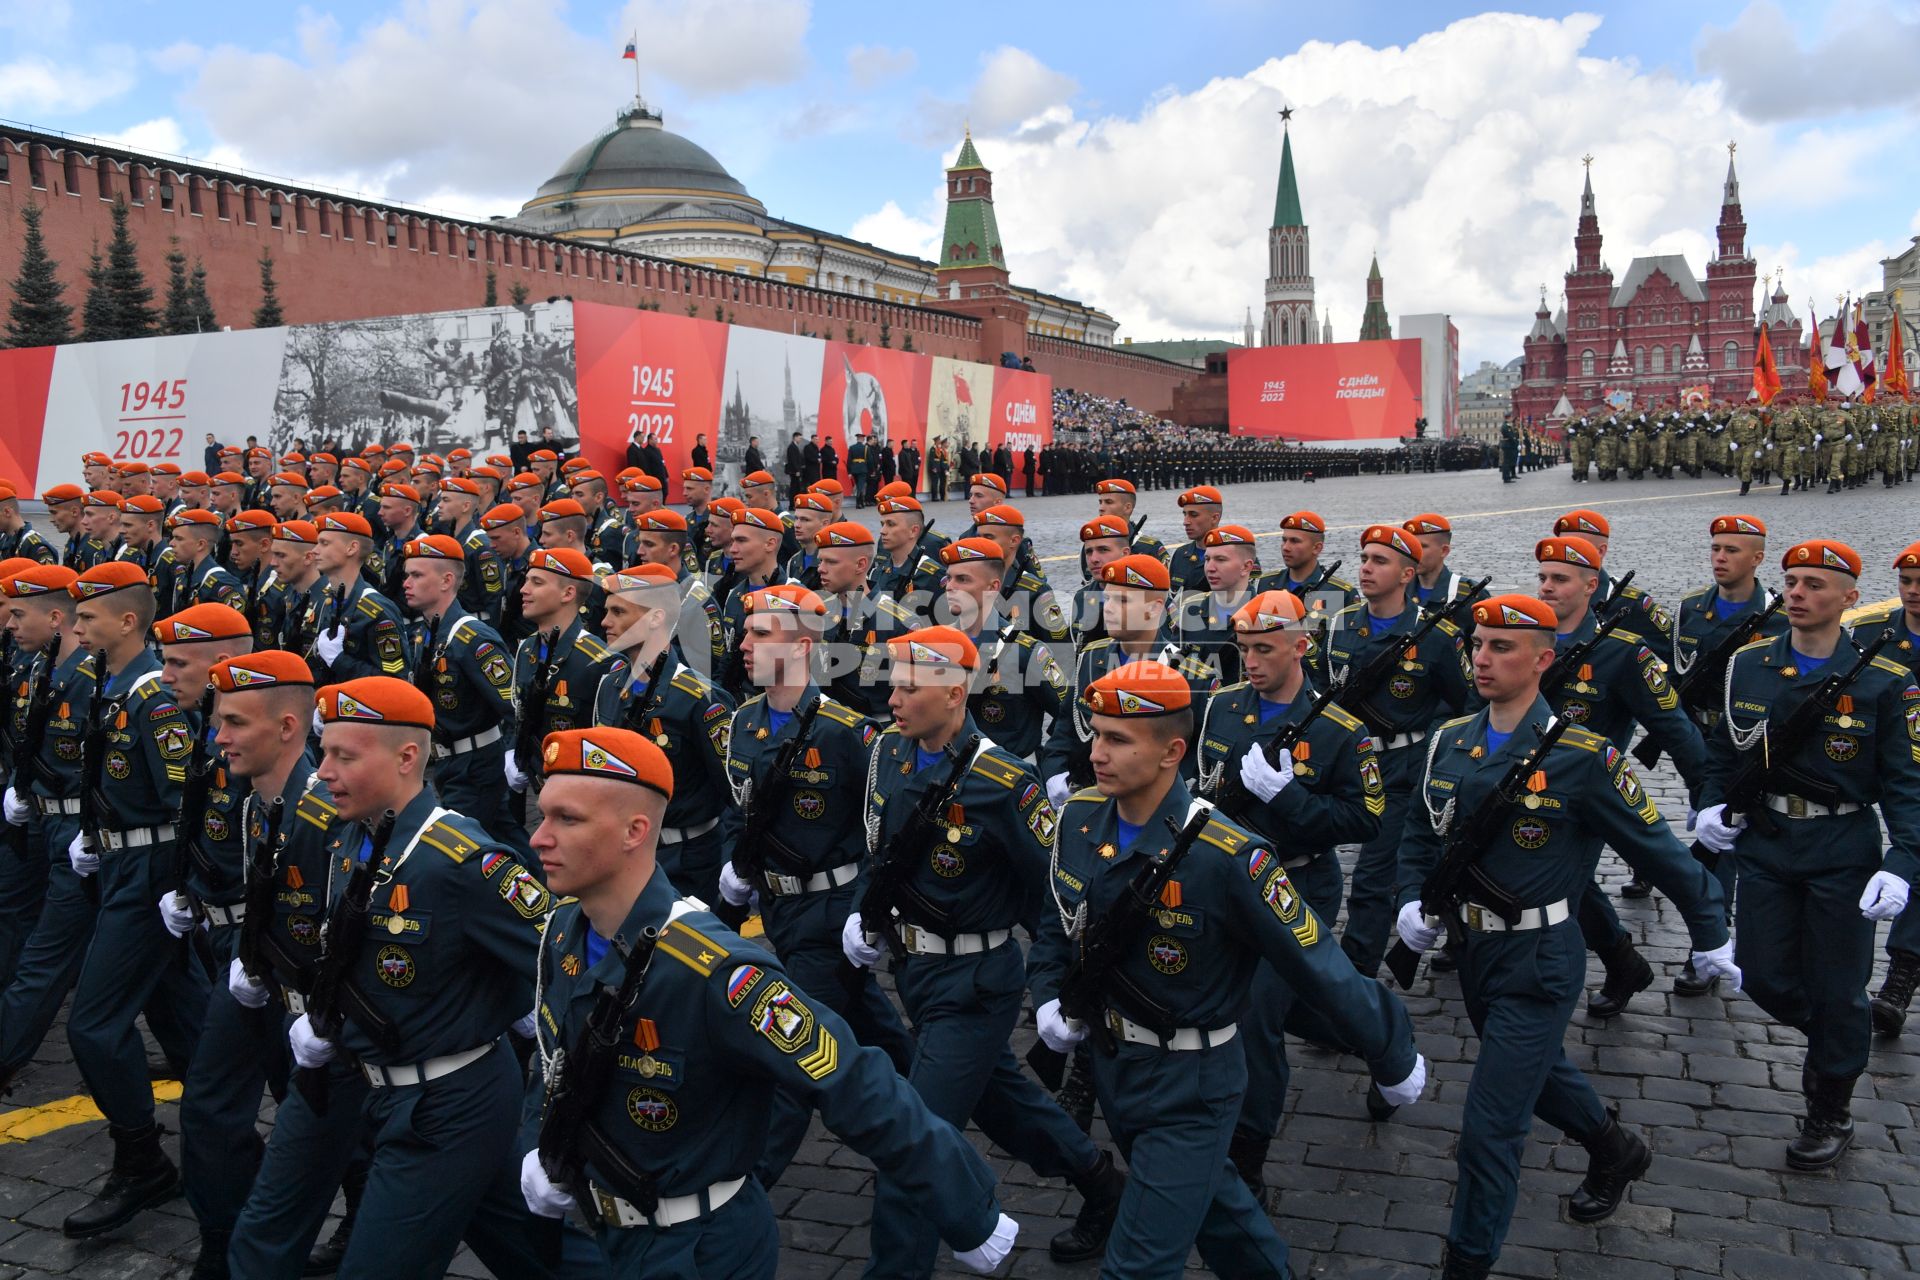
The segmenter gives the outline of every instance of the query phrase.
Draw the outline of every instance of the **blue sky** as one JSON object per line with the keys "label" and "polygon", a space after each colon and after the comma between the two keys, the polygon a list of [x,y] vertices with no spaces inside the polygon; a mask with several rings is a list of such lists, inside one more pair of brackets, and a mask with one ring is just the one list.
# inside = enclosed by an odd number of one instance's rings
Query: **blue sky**
{"label": "blue sky", "polygon": [[1344,339],[1359,325],[1368,256],[1379,252],[1390,313],[1450,310],[1460,323],[1467,361],[1516,355],[1542,281],[1554,302],[1571,248],[1583,152],[1591,151],[1607,256],[1618,276],[1637,253],[1678,252],[1705,264],[1730,140],[1737,139],[1750,244],[1764,271],[1782,267],[1797,306],[1879,286],[1878,261],[1919,233],[1920,184],[1910,144],[1920,92],[1920,11],[1913,3],[1783,6],[1770,0],[1483,9],[1427,4],[1297,5],[1228,0],[1167,4],[913,6],[768,0],[632,0],[616,7],[535,0],[436,0],[272,6],[0,0],[0,116],[472,215],[511,212],[633,92],[632,67],[618,52],[638,29],[645,90],[673,127],[708,148],[777,215],[920,252],[938,232],[940,171],[967,121],[996,177],[1000,219],[1016,279],[1104,306],[1135,338],[1235,334],[1246,307],[1258,308],[1278,147],[1277,106],[1295,105],[1294,138],[1320,301]]}

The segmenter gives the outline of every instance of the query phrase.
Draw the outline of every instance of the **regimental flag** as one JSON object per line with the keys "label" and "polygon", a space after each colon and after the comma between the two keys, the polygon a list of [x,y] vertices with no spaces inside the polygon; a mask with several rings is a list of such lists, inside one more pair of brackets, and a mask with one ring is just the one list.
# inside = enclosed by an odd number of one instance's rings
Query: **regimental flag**
{"label": "regimental flag", "polygon": [[973,402],[970,389],[964,378],[957,373],[953,375],[955,398],[958,403],[971,406]]}
{"label": "regimental flag", "polygon": [[1829,383],[1824,371],[1824,358],[1821,349],[1821,332],[1816,311],[1809,329],[1808,391],[1817,402],[1824,402],[1827,398]]}
{"label": "regimental flag", "polygon": [[1864,320],[1862,303],[1856,300],[1853,305],[1854,327],[1848,347],[1849,355],[1864,388],[1863,399],[1870,402],[1873,398],[1877,378],[1874,353],[1871,346],[1871,336]]}
{"label": "regimental flag", "polygon": [[1783,389],[1771,342],[1768,327],[1763,323],[1757,328],[1756,353],[1753,377],[1753,395],[1764,407]]}
{"label": "regimental flag", "polygon": [[1888,394],[1898,394],[1903,400],[1910,397],[1909,381],[1904,361],[1904,342],[1896,292],[1890,320],[1886,356],[1886,370],[1880,384]]}
{"label": "regimental flag", "polygon": [[1827,339],[1824,361],[1832,388],[1846,399],[1856,398],[1865,388],[1850,350],[1851,341],[1846,324],[1846,308],[1844,304],[1836,315],[1835,322]]}
{"label": "regimental flag", "polygon": [[1709,405],[1711,398],[1711,384],[1701,383],[1679,388],[1683,406],[1692,409],[1704,409]]}
{"label": "regimental flag", "polygon": [[637,32],[636,36],[627,42],[622,56],[623,60],[633,60],[637,61]]}

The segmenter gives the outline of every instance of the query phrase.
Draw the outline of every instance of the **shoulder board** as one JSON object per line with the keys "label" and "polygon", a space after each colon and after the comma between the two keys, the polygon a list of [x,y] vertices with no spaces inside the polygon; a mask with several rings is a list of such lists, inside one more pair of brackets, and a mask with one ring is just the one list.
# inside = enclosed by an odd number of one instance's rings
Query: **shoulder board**
{"label": "shoulder board", "polygon": [[674,920],[665,927],[656,945],[657,951],[678,961],[703,977],[711,977],[715,967],[730,954],[725,947],[682,920]]}
{"label": "shoulder board", "polygon": [[696,577],[691,581],[688,591],[689,598],[704,602],[712,599],[712,593],[705,583]]}
{"label": "shoulder board", "polygon": [[1442,723],[1436,733],[1443,733],[1456,727],[1464,725],[1471,721],[1474,717],[1473,715],[1464,715],[1449,719]]}
{"label": "shoulder board", "polygon": [[597,660],[608,656],[609,652],[599,639],[583,631],[576,635],[575,649],[592,659]]}
{"label": "shoulder board", "polygon": [[938,573],[942,572],[942,566],[937,560],[922,554],[914,571],[916,573],[928,570]]}
{"label": "shoulder board", "polygon": [[1177,673],[1191,680],[1213,675],[1213,669],[1208,663],[1205,657],[1197,654],[1183,655],[1177,669]]}
{"label": "shoulder board", "polygon": [[94,677],[94,657],[89,654],[82,658],[76,669],[76,674]]}
{"label": "shoulder board", "polygon": [[764,692],[755,695],[739,704],[736,710],[736,715],[765,701],[766,696]]}
{"label": "shoulder board", "polygon": [[1083,655],[1112,645],[1113,641],[1110,636],[1102,636],[1086,643],[1080,651]]}
{"label": "shoulder board", "polygon": [[1007,789],[1012,789],[1023,775],[1023,766],[1016,761],[998,758],[990,753],[983,753],[974,761],[971,772],[996,783]]}
{"label": "shoulder board", "polygon": [[1018,647],[1026,649],[1032,649],[1038,642],[1030,632],[1023,631],[1016,634],[1015,641]]}
{"label": "shoulder board", "polygon": [[475,638],[474,619],[468,618],[463,620],[455,628],[452,634],[452,638],[467,643]]}
{"label": "shoulder board", "polygon": [[428,827],[419,837],[420,843],[440,851],[456,863],[463,863],[481,847],[479,842],[442,820]]}
{"label": "shoulder board", "polygon": [[295,812],[297,817],[323,829],[327,828],[338,814],[337,806],[309,791],[302,795],[296,806]]}
{"label": "shoulder board", "polygon": [[382,616],[382,610],[368,596],[363,596],[356,603],[356,610],[368,618],[378,618]]}
{"label": "shoulder board", "polygon": [[1335,615],[1336,619],[1344,617],[1348,614],[1360,609],[1364,606],[1364,602],[1358,602],[1342,607]]}
{"label": "shoulder board", "polygon": [[878,608],[890,619],[904,620],[912,617],[911,612],[901,605],[889,594],[883,594],[878,599]]}
{"label": "shoulder board", "polygon": [[1773,643],[1774,638],[1766,637],[1760,637],[1749,642],[1736,651],[1735,655],[1767,647]]}
{"label": "shoulder board", "polygon": [[162,673],[155,671],[142,676],[137,679],[129,690],[129,696],[136,695],[151,695],[160,685]]}
{"label": "shoulder board", "polygon": [[706,680],[695,671],[682,667],[674,672],[670,683],[673,687],[698,698],[703,698],[709,695],[711,687]]}
{"label": "shoulder board", "polygon": [[1683,597],[1683,604],[1692,602],[1703,599],[1712,591],[1712,587],[1702,587],[1690,593]]}
{"label": "shoulder board", "polygon": [[1325,583],[1339,589],[1350,593],[1356,590],[1351,582],[1340,577],[1331,575],[1326,578]]}
{"label": "shoulder board", "polygon": [[1903,665],[1882,655],[1876,654],[1871,663],[1873,668],[1910,680],[1913,674]]}
{"label": "shoulder board", "polygon": [[1230,853],[1236,853],[1250,842],[1250,836],[1215,818],[1210,820],[1200,833],[1199,840]]}
{"label": "shoulder board", "polygon": [[1330,704],[1322,714],[1322,718],[1327,720],[1348,731],[1360,731],[1364,729],[1363,722],[1336,704]]}
{"label": "shoulder board", "polygon": [[1598,752],[1609,744],[1609,740],[1603,736],[1592,731],[1576,727],[1568,729],[1559,740],[1560,743],[1591,752]]}
{"label": "shoulder board", "polygon": [[1638,633],[1619,628],[1609,633],[1609,639],[1623,643],[1637,645],[1642,645],[1646,643],[1645,638]]}
{"label": "shoulder board", "polygon": [[847,727],[858,727],[863,719],[858,713],[829,697],[823,697],[819,712],[820,716]]}
{"label": "shoulder board", "polygon": [[898,738],[899,732],[897,725],[888,724],[881,732],[881,738],[885,738],[891,735]]}
{"label": "shoulder board", "polygon": [[1855,628],[1883,624],[1890,622],[1897,606],[1889,606],[1867,610],[1863,612],[1855,618],[1852,624]]}
{"label": "shoulder board", "polygon": [[1096,787],[1089,787],[1075,792],[1068,798],[1068,803],[1084,801],[1089,802],[1099,802],[1108,798]]}
{"label": "shoulder board", "polygon": [[1441,618],[1436,625],[1436,629],[1445,635],[1456,637],[1462,633],[1459,626],[1447,618]]}
{"label": "shoulder board", "polygon": [[[1224,699],[1250,687],[1245,680],[1219,688],[1215,693],[1216,699]],[[1329,711],[1334,709],[1330,706]]]}

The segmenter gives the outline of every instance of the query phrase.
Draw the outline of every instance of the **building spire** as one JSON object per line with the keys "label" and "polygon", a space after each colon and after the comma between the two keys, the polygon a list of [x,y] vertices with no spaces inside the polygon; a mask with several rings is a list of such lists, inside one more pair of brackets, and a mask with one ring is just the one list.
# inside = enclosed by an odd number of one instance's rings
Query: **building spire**
{"label": "building spire", "polygon": [[1586,171],[1582,196],[1581,213],[1583,217],[1596,214],[1593,190],[1591,184],[1591,166],[1595,157],[1590,152],[1581,158]]}
{"label": "building spire", "polygon": [[1723,190],[1723,206],[1738,206],[1740,202],[1739,186],[1734,161],[1734,155],[1738,143],[1730,141],[1727,145],[1729,156],[1729,164]]}
{"label": "building spire", "polygon": [[1273,228],[1305,226],[1291,151],[1289,121],[1293,109],[1285,108],[1280,112],[1283,122],[1283,152],[1277,188]]}

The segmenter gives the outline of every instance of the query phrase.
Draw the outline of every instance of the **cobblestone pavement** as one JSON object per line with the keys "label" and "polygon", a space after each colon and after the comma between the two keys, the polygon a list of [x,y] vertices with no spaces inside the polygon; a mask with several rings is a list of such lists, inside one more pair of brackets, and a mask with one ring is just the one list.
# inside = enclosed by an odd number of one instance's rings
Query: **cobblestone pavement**
{"label": "cobblestone pavement", "polygon": [[[1573,1059],[1653,1146],[1657,1158],[1617,1215],[1597,1228],[1569,1223],[1560,1206],[1584,1170],[1586,1154],[1541,1125],[1527,1149],[1518,1210],[1498,1275],[1635,1280],[1886,1278],[1920,1273],[1920,1035],[1879,1043],[1855,1099],[1856,1147],[1833,1172],[1787,1174],[1782,1153],[1796,1126],[1801,1037],[1770,1024],[1745,997],[1675,998],[1670,982],[1687,949],[1679,915],[1659,897],[1621,905],[1622,916],[1662,975],[1622,1018],[1604,1026],[1576,1013],[1567,1041]],[[1775,554],[1803,536],[1836,536],[1856,546],[1866,560],[1865,600],[1893,595],[1892,555],[1920,534],[1912,490],[1867,488],[1842,496],[1757,491],[1742,502],[1735,486],[1716,480],[1572,485],[1563,468],[1503,486],[1491,471],[1229,487],[1226,518],[1268,533],[1286,512],[1310,506],[1330,522],[1330,557],[1352,559],[1361,525],[1435,509],[1454,519],[1456,568],[1520,590],[1532,581],[1531,547],[1559,512],[1577,504],[1601,509],[1615,526],[1611,562],[1669,605],[1705,578],[1706,523],[1722,511],[1749,511],[1769,522]],[[1361,1064],[1295,1045],[1292,1097],[1266,1175],[1282,1192],[1278,1221],[1301,1277],[1413,1277],[1431,1274],[1446,1226],[1454,1183],[1453,1149],[1475,1050],[1456,979],[1446,975],[1408,997],[1433,1079],[1424,1102],[1380,1126],[1365,1119]],[[77,1123],[24,1141],[8,1137],[14,1119],[0,1111],[0,1280],[26,1274],[132,1278],[184,1275],[197,1243],[194,1223],[179,1200],[107,1240],[66,1242],[57,1224],[104,1175],[111,1156],[103,1123]],[[782,1220],[782,1277],[856,1276],[866,1249],[872,1169],[818,1128],[772,1198]],[[1092,1275],[1094,1267],[1055,1268],[1043,1248],[1076,1206],[1072,1193],[991,1152],[1006,1207],[1023,1225],[1014,1276]],[[1093,507],[1091,498],[1016,500],[1063,595],[1073,586],[1074,532]],[[34,1107],[82,1092],[59,1027],[8,1105]],[[1178,542],[1179,521],[1172,493],[1143,494],[1148,531]],[[1684,818],[1683,790],[1665,765],[1646,781],[1668,815]],[[966,524],[964,507],[950,503],[933,511],[945,530]],[[1610,854],[1602,867],[1609,887],[1626,877]],[[464,1254],[454,1274],[486,1274]],[[165,1104],[160,1117],[177,1131],[177,1106]],[[1021,1030],[1015,1048],[1024,1053],[1033,1032]]]}

